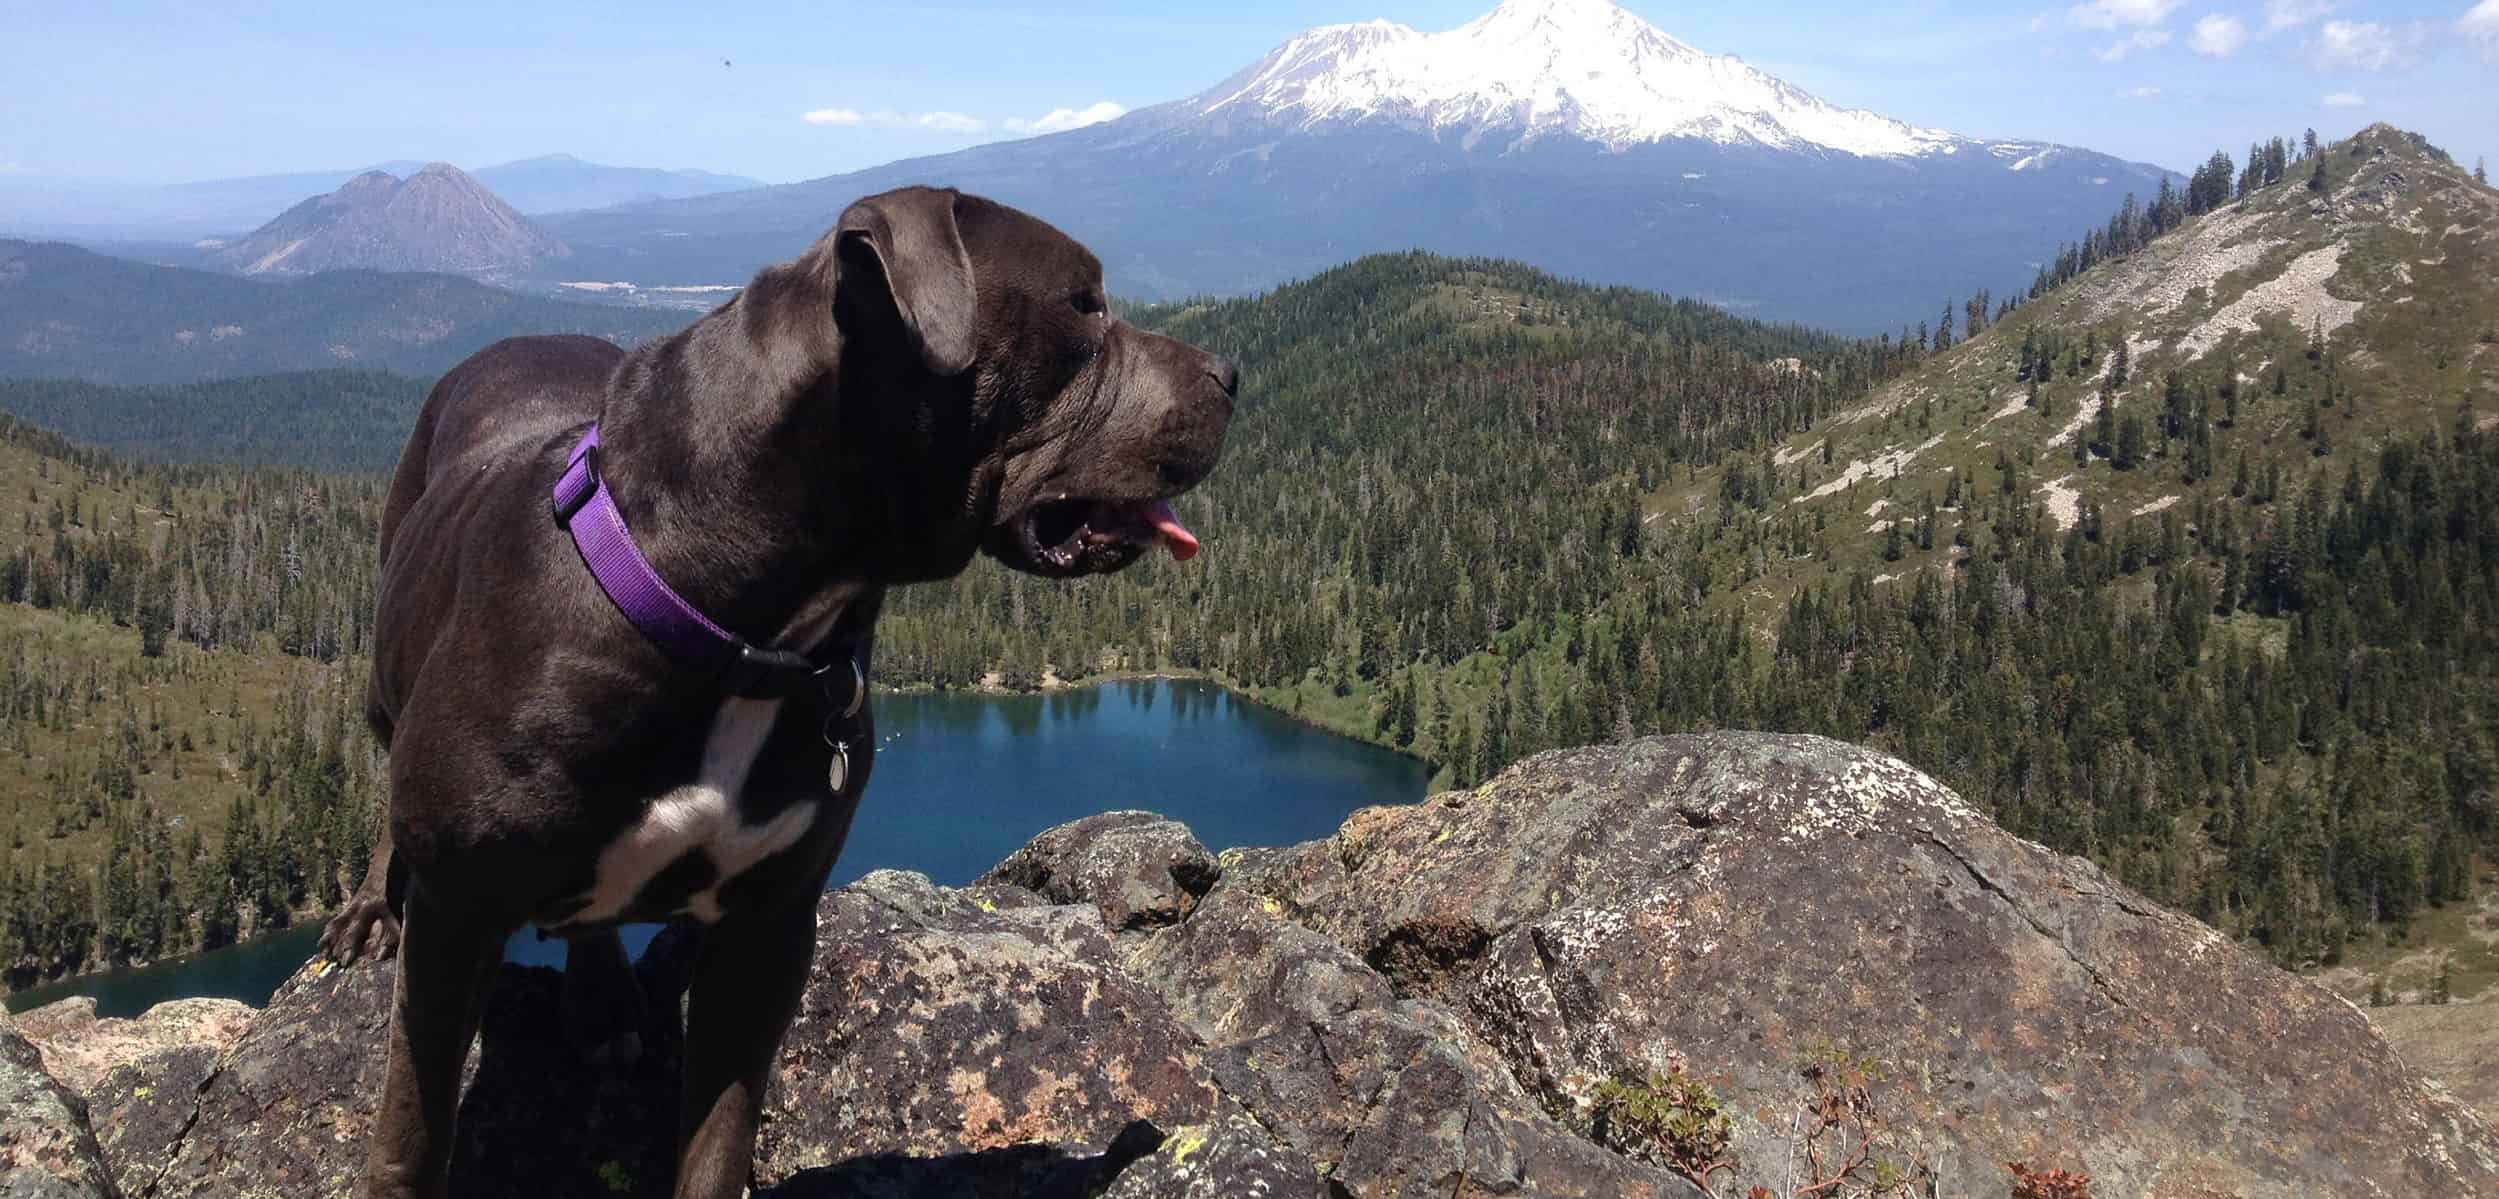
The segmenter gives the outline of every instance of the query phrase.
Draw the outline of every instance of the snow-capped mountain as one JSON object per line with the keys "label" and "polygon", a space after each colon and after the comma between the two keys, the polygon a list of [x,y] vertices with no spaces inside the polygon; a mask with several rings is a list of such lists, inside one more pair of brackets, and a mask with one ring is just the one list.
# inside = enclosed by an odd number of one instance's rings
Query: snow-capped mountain
{"label": "snow-capped mountain", "polygon": [[2068,146],[1966,137],[1828,103],[1732,57],[1703,53],[1607,0],[1510,0],[1472,23],[1434,34],[1379,20],[1305,31],[1206,91],[1075,131],[975,148],[792,185],[553,217],[585,276],[651,283],[721,283],[795,252],[856,196],[907,183],[949,183],[1032,210],[1093,246],[1121,295],[1154,297],[1253,291],[1372,252],[1413,248],[1520,259],[1562,274],[1703,298],[1745,313],[1868,332],[1913,324],[1982,286],[2007,295],[2064,241],[2105,222],[2130,190],[2148,197],[2167,171]]}
{"label": "snow-capped mountain", "polygon": [[1302,128],[1380,120],[1474,142],[1490,134],[1511,147],[1549,136],[1576,137],[1614,150],[1678,137],[1787,150],[1830,150],[1871,157],[1950,152],[1967,139],[1825,102],[1731,56],[1711,56],[1664,33],[1609,0],[1510,0],[1477,20],[1443,33],[1424,33],[1386,20],[1321,27],[1299,35],[1238,75],[1186,102],[1201,117],[1243,111],[1269,123]]}

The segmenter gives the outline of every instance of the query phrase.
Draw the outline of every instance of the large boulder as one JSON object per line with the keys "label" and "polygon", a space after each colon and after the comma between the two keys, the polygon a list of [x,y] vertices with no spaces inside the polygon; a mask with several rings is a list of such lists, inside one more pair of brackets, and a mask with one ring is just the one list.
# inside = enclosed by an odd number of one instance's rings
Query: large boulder
{"label": "large boulder", "polygon": [[0,1199],[116,1199],[120,1195],[89,1125],[87,1109],[82,1099],[45,1072],[40,1051],[20,1033],[6,1012],[0,1010]]}
{"label": "large boulder", "polygon": [[[2252,957],[2206,926],[2144,900],[2089,864],[2006,834],[1934,780],[1899,762],[1823,738],[1716,733],[1541,755],[1478,790],[1355,814],[1335,838],[1227,871],[1208,908],[1235,888],[1372,965],[1400,994],[1441,1004],[1559,1118],[1598,1133],[1622,1086],[1702,1078],[1727,1102],[1738,1182],[1778,1186],[1785,1164],[1871,1141],[1867,1158],[1974,1193],[2003,1185],[2005,1161],[2088,1171],[2099,1196],[2475,1196],[2499,1193],[2499,1133],[2410,1071],[2347,1001]],[[1835,1096],[1848,1105],[1815,1145],[1799,1131],[1823,1126],[1808,1110]]]}
{"label": "large boulder", "polygon": [[1217,877],[1216,860],[1185,826],[1149,812],[1115,810],[1047,829],[991,871],[984,881],[1026,888],[1058,903],[1092,903],[1112,930],[1132,930],[1168,926],[1186,917]]}

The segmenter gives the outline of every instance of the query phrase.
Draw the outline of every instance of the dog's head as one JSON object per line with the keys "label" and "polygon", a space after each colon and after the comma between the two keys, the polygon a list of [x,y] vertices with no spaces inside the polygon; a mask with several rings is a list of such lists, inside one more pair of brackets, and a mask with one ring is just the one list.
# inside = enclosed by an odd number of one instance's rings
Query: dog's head
{"label": "dog's head", "polygon": [[1238,386],[1238,369],[1223,358],[1125,323],[1109,308],[1099,261],[1083,246],[1046,223],[1004,205],[949,190],[907,188],[862,199],[846,210],[830,238],[838,261],[837,320],[844,330],[844,378],[881,393],[935,397],[912,412],[886,415],[948,429],[918,428],[908,440],[932,446],[937,478],[925,480],[932,523],[1012,568],[1053,578],[1117,571],[1158,545],[1184,560],[1198,549],[1169,502],[1207,476],[1218,460]]}

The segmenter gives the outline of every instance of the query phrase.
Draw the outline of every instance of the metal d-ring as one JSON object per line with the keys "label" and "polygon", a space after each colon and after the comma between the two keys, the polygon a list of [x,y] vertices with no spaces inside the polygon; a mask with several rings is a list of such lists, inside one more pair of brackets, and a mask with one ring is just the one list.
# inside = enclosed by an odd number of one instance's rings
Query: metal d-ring
{"label": "metal d-ring", "polygon": [[845,720],[855,718],[863,708],[867,693],[867,687],[863,670],[855,654],[848,659],[854,678],[854,690],[849,702],[840,715]]}

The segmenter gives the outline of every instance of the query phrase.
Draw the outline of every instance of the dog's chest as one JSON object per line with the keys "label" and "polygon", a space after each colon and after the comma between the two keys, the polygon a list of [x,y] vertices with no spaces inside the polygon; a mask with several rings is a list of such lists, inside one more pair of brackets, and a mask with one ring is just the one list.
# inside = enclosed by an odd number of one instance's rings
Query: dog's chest
{"label": "dog's chest", "polygon": [[774,729],[783,701],[731,698],[724,703],[709,728],[697,777],[654,798],[640,817],[600,852],[590,890],[562,907],[569,909],[554,926],[595,926],[620,920],[689,915],[708,923],[720,919],[720,887],[749,868],[798,842],[813,826],[823,807],[819,796],[794,797],[776,806],[743,802],[758,761]]}

